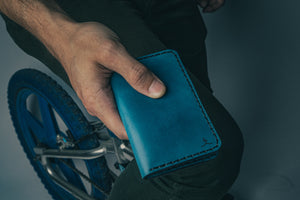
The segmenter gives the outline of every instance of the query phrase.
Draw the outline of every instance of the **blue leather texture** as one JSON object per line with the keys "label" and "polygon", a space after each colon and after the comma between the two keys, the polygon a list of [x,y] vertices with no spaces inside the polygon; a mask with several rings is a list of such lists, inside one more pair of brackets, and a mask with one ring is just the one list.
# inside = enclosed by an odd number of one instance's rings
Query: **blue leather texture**
{"label": "blue leather texture", "polygon": [[144,56],[138,59],[142,63],[161,79],[167,87],[167,93],[161,98],[157,99],[153,99],[143,95],[134,90],[119,74],[114,73],[111,82],[118,110],[127,133],[142,177],[147,178],[158,176],[178,169],[214,158],[221,145],[220,139],[204,108],[186,71],[177,53],[173,50],[166,50],[159,52]]}

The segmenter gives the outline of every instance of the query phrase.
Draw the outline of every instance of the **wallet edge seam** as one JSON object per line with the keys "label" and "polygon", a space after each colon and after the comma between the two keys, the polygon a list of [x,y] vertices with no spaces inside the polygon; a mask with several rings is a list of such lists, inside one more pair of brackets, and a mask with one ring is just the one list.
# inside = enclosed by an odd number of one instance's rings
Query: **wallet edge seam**
{"label": "wallet edge seam", "polygon": [[216,144],[215,146],[203,151],[186,156],[164,164],[154,167],[148,170],[150,171],[155,171],[159,169],[168,167],[169,166],[184,160],[191,160],[192,158],[209,151],[211,151],[219,147],[220,147],[220,143],[221,143],[218,137],[218,135],[212,123],[209,118],[208,114],[207,114],[201,101],[199,97],[194,88],[189,76],[182,63],[178,54],[173,50],[169,49],[163,51],[144,56],[138,58],[138,60],[142,60],[148,58],[169,53],[173,54],[173,56],[175,56],[177,62],[192,92],[201,111],[204,116],[205,119],[208,124],[210,129],[214,136],[216,140]]}

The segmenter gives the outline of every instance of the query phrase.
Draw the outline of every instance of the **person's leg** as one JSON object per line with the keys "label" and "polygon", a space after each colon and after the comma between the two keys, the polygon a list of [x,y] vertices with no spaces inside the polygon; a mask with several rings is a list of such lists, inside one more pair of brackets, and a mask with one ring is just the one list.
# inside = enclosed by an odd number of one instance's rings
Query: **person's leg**
{"label": "person's leg", "polygon": [[[222,139],[222,146],[220,156],[223,160],[223,164],[219,162],[218,168],[213,170],[220,172],[218,179],[222,179],[219,184],[223,186],[223,190],[231,185],[238,173],[243,147],[243,142],[242,135],[237,125],[230,115],[216,99],[212,95],[208,93],[207,89],[212,91],[209,80],[207,71],[206,52],[205,46],[206,28],[196,2],[195,0],[167,0],[163,1],[157,0],[152,0],[150,15],[147,19],[147,23],[159,38],[168,48],[175,49],[179,54],[185,65],[192,74],[194,84],[196,85],[199,96],[204,103],[207,111],[219,132]],[[197,178],[188,180],[189,185],[193,185],[197,184]],[[189,191],[186,187],[183,191]],[[190,169],[191,174],[194,173]]]}
{"label": "person's leg", "polygon": [[[144,200],[221,200],[233,184],[238,175],[243,148],[243,140],[240,129],[230,115],[205,86],[192,75],[191,76],[192,80],[206,110],[213,124],[221,139],[222,143],[218,156],[212,160],[179,170],[163,176],[149,180],[143,180],[139,174],[136,162],[131,163],[116,181],[109,200],[143,199]],[[182,138],[184,141],[184,134]]]}
{"label": "person's leg", "polygon": [[149,10],[149,14],[145,20],[151,29],[168,48],[176,50],[179,54],[184,64],[207,88],[211,90],[210,82],[208,77],[205,41],[207,31],[201,15],[198,8],[195,0],[152,0]]}
{"label": "person's leg", "polygon": [[[143,7],[138,0],[134,0],[143,11],[145,20],[147,24],[151,29],[168,48],[176,50],[179,54],[185,66],[189,69],[192,74],[192,79],[197,89],[199,96],[203,102],[207,112],[221,137],[222,145],[219,155],[216,159],[157,178],[150,180],[141,180],[136,163],[132,162],[115,184],[110,200],[123,199],[181,199],[214,200],[221,199],[223,195],[227,192],[237,177],[239,170],[243,148],[243,140],[240,129],[230,115],[211,93],[211,88],[207,72],[206,53],[204,41],[206,36],[206,30],[203,21],[196,4],[194,0],[164,0],[166,1],[155,0],[149,1],[148,7]],[[134,191],[127,190],[135,187]]]}

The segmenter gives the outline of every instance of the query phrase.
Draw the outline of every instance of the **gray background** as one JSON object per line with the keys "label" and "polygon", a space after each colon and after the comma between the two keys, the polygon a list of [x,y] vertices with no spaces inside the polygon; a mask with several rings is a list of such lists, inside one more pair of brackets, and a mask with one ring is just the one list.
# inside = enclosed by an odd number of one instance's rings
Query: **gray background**
{"label": "gray background", "polygon": [[[300,161],[299,157],[300,147],[299,143],[300,137],[300,108],[298,104],[300,100],[300,65],[300,22],[299,1],[291,1],[267,0],[263,1],[255,0],[253,1],[228,1],[225,7],[213,14],[204,14],[208,30],[207,46],[208,50],[209,72],[216,97],[221,101],[234,117],[242,129],[245,140],[245,149],[240,176],[231,191],[238,200],[289,200],[300,199]],[[0,138],[1,143],[0,148],[0,199],[6,200],[27,199],[51,199],[30,166],[16,138],[8,112],[6,96],[6,89],[9,78],[16,70],[27,67],[32,67],[48,71],[45,67],[19,50],[6,33],[3,21],[0,18],[0,63],[1,67],[0,80],[1,131]]]}

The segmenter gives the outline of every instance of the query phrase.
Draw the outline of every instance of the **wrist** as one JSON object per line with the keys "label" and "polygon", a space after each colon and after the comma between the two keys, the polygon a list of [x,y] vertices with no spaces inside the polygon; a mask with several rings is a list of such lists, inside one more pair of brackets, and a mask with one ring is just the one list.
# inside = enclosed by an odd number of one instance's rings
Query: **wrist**
{"label": "wrist", "polygon": [[68,16],[59,6],[54,0],[28,0],[24,1],[16,0],[0,0],[0,10],[8,17],[23,27],[31,33],[43,43],[53,56],[60,60],[64,51],[63,48],[68,42],[68,36],[74,32],[77,23]]}
{"label": "wrist", "polygon": [[43,24],[41,28],[37,29],[35,36],[45,45],[48,50],[57,60],[62,61],[63,59],[66,55],[65,54],[67,53],[67,49],[70,43],[70,36],[74,34],[76,32],[78,25],[78,23],[73,20],[66,15],[62,13],[51,13],[46,22],[44,23]]}

